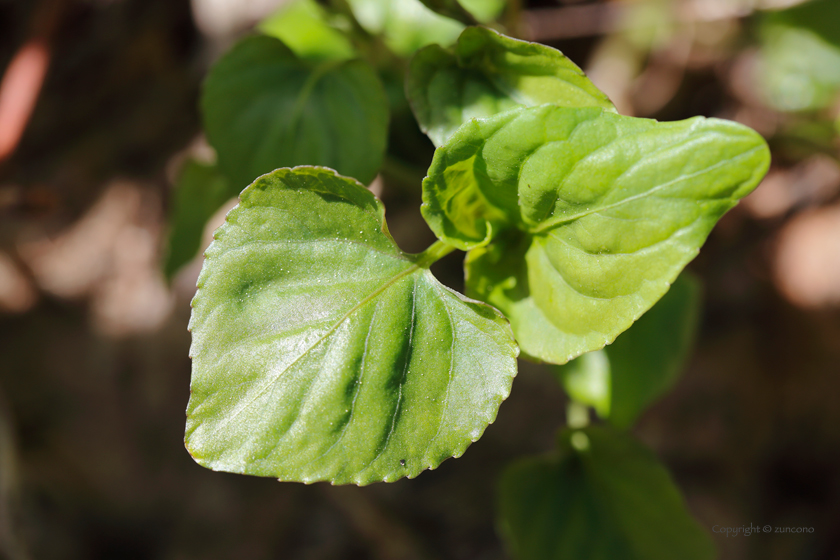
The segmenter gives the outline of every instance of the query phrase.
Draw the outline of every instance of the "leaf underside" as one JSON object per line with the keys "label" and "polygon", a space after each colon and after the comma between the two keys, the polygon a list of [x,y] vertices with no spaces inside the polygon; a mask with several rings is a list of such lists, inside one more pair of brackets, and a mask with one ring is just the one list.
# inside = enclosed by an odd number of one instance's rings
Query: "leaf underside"
{"label": "leaf underside", "polygon": [[423,187],[423,216],[440,239],[468,252],[465,265],[467,294],[495,306],[509,318],[524,356],[559,364],[608,344],[656,302],[696,254],[718,219],[757,186],[769,166],[769,152],[763,139],[750,129],[728,121],[701,118],[665,123],[622,116],[595,108],[573,109],[547,105],[514,109],[463,125],[436,153]]}
{"label": "leaf underside", "polygon": [[187,448],[199,463],[212,469],[298,481],[366,484],[412,477],[452,456],[460,456],[493,419],[515,376],[517,349],[506,320],[493,308],[467,299],[443,286],[411,256],[400,251],[388,234],[382,204],[360,184],[321,167],[299,167],[266,174],[243,192],[206,254],[191,317],[193,369],[186,435]]}

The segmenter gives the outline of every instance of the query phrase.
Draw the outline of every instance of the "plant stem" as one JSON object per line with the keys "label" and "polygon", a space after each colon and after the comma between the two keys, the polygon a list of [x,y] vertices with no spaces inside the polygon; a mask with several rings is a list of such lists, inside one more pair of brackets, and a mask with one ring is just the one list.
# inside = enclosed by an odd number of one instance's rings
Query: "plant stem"
{"label": "plant stem", "polygon": [[442,241],[438,240],[421,253],[417,254],[415,257],[415,262],[419,267],[426,268],[430,267],[435,262],[447,255],[457,248]]}

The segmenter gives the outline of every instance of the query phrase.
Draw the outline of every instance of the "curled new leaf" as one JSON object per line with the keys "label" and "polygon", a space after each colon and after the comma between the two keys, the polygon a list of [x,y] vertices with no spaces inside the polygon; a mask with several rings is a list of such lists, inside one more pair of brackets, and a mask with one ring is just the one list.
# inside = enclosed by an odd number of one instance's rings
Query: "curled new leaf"
{"label": "curled new leaf", "polygon": [[414,476],[452,456],[460,456],[493,419],[515,376],[517,349],[506,320],[493,308],[465,298],[438,283],[427,268],[426,259],[402,253],[387,232],[382,204],[360,184],[324,168],[300,167],[266,174],[242,193],[240,205],[231,211],[206,254],[191,317],[193,369],[186,435],[187,448],[199,463],[216,470],[275,477],[283,480],[365,484]]}
{"label": "curled new leaf", "polygon": [[431,45],[417,52],[411,61],[406,88],[413,110],[421,127],[437,146],[441,145],[465,122],[473,118],[487,117],[516,106],[533,106],[549,103],[570,107],[599,107],[614,111],[612,103],[583,73],[579,68],[559,51],[544,45],[513,39],[486,28],[472,27],[464,30],[454,47],[446,50],[438,45]]}
{"label": "curled new leaf", "polygon": [[559,364],[612,342],[663,295],[685,265],[694,258],[717,220],[757,185],[769,167],[769,150],[756,132],[732,122],[701,118],[665,123],[622,116],[598,109],[575,109],[546,105],[532,108],[519,108],[466,124],[437,152],[423,185],[423,215],[439,238],[463,250],[471,250],[466,259],[467,293],[499,308],[510,320],[523,353],[537,359]]}
{"label": "curled new leaf", "polygon": [[234,187],[241,189],[260,175],[279,167],[306,164],[329,166],[367,183],[374,178],[384,155],[388,122],[388,106],[383,88],[373,69],[361,60],[330,60],[317,62],[300,59],[280,41],[272,37],[254,36],[243,40],[221,58],[211,71],[205,83],[201,104],[208,140],[217,151],[219,165]]}

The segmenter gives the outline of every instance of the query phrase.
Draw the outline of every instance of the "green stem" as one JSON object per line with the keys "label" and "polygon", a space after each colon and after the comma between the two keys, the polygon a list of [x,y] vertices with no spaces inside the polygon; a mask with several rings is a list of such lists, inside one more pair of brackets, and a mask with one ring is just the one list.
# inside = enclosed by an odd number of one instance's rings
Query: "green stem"
{"label": "green stem", "polygon": [[419,268],[429,268],[434,263],[450,253],[457,248],[442,241],[438,240],[421,253],[417,254],[415,257],[415,262]]}

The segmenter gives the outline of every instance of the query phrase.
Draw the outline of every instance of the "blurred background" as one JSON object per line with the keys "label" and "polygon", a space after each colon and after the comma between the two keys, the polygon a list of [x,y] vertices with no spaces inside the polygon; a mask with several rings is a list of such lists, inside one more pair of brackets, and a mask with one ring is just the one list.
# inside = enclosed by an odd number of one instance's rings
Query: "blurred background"
{"label": "blurred background", "polygon": [[[189,394],[188,316],[201,259],[194,259],[167,282],[163,273],[174,183],[186,158],[213,159],[202,133],[197,105],[202,79],[215,58],[285,2],[271,0],[0,0],[0,557],[12,560],[99,558],[507,559],[493,526],[496,476],[511,459],[548,450],[564,417],[564,396],[555,379],[538,366],[522,363],[511,397],[502,405],[497,421],[465,455],[413,480],[362,488],[291,484],[207,471],[194,463],[183,447],[184,412]],[[674,390],[648,411],[634,432],[667,464],[701,526],[771,525],[815,528],[811,534],[774,534],[735,538],[713,535],[722,559],[840,560],[840,71],[840,2],[781,0],[519,0],[510,2],[500,20],[508,34],[557,47],[584,69],[624,114],[672,121],[702,114],[734,120],[757,129],[770,142],[774,163],[762,186],[722,220],[690,269],[705,282],[701,334],[688,368]],[[386,164],[371,188],[385,200],[392,234],[406,251],[421,251],[434,239],[419,214],[419,186],[434,149],[416,127],[401,92],[400,68],[387,68],[392,121]],[[460,252],[435,265],[441,281],[459,289]],[[398,1],[409,24],[425,9],[413,0]],[[418,45],[391,45],[407,53]]]}

